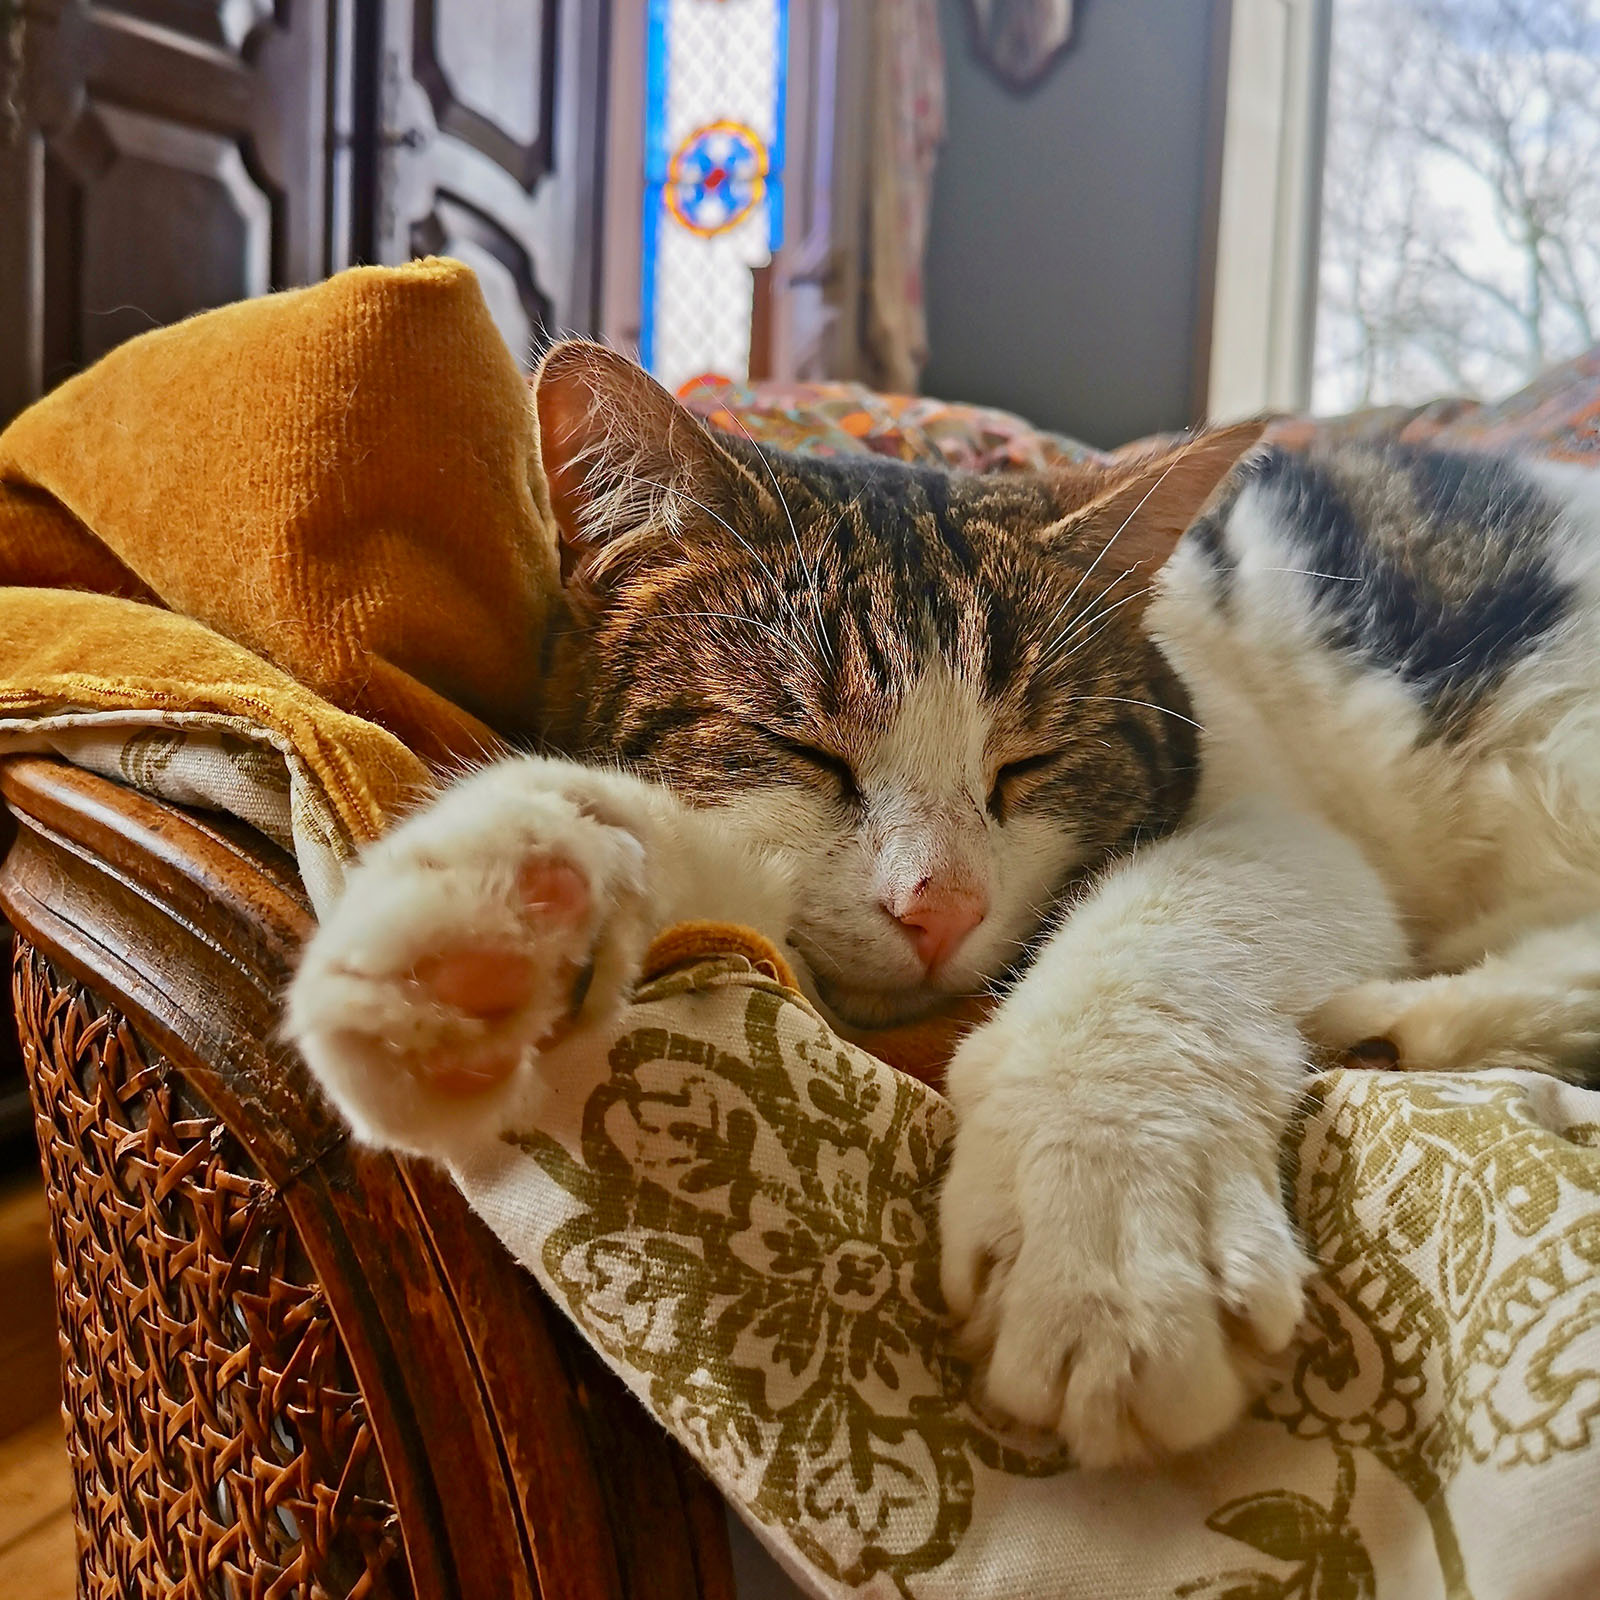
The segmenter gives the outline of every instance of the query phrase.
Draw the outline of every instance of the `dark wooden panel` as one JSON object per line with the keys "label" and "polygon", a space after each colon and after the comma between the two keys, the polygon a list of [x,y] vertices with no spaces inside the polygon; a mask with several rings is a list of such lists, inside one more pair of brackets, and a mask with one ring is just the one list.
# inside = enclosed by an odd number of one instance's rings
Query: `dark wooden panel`
{"label": "dark wooden panel", "polygon": [[[46,373],[84,365],[139,332],[206,307],[264,293],[272,287],[273,199],[247,169],[238,142],[226,135],[87,99],[77,120],[46,146],[45,198],[47,239],[59,240],[55,257],[77,269],[63,274],[50,331],[63,344],[46,350]],[[131,239],[142,241],[139,250],[127,249]]]}
{"label": "dark wooden panel", "polygon": [[0,142],[0,347],[0,421],[86,362],[141,330],[274,287],[313,281],[344,259],[328,220],[349,210],[331,205],[330,64],[339,42],[332,0],[302,0],[274,7],[269,0],[126,0],[95,6],[87,0],[45,0],[27,10],[13,100],[20,109],[19,124]]}
{"label": "dark wooden panel", "polygon": [[547,330],[594,332],[599,325],[598,284],[609,0],[71,0],[30,0],[19,56],[0,111],[0,309],[0,423],[82,365],[139,331],[238,298],[317,279],[356,260],[399,262],[421,253],[453,253],[474,266],[507,342],[529,365]]}
{"label": "dark wooden panel", "polygon": [[456,254],[477,269],[498,324],[514,352],[530,363],[547,330],[592,332],[598,324],[598,260],[609,2],[595,0],[385,0],[379,95],[378,194],[374,219],[374,256],[396,262],[421,253]]}
{"label": "dark wooden panel", "polygon": [[559,7],[555,0],[414,0],[413,71],[428,94],[438,127],[499,164],[530,193],[551,170],[556,84]]}

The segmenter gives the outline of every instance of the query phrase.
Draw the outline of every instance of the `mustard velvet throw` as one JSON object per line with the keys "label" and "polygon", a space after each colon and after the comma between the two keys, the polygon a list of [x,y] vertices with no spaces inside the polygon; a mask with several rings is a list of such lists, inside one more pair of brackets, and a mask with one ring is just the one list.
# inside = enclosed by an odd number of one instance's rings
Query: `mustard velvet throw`
{"label": "mustard velvet throw", "polygon": [[[357,268],[313,288],[242,302],[130,341],[32,407],[0,434],[0,585],[55,591],[46,635],[57,642],[39,669],[76,671],[118,693],[149,680],[210,693],[218,662],[192,631],[88,597],[121,598],[190,618],[280,669],[259,685],[275,706],[285,693],[283,674],[335,706],[383,726],[425,757],[449,756],[533,729],[542,622],[557,566],[524,381],[495,329],[470,268],[433,259],[397,269]],[[0,612],[0,639],[36,637],[42,597],[9,591]],[[6,660],[7,684],[29,681],[22,660]],[[107,654],[100,644],[120,627],[124,648]]]}

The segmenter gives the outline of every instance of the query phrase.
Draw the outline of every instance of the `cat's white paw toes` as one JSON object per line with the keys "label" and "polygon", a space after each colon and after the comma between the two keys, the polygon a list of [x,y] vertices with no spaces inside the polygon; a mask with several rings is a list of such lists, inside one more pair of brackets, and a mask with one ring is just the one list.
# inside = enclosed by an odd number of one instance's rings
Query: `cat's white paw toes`
{"label": "cat's white paw toes", "polygon": [[538,1091],[538,1058],[583,1024],[598,1022],[621,1001],[636,977],[649,929],[644,914],[648,818],[629,818],[626,791],[607,793],[605,777],[559,763],[508,763],[462,785],[379,841],[350,875],[344,895],[306,948],[288,996],[286,1030],[358,1135],[369,1142],[432,1155],[450,1155],[493,1135]]}
{"label": "cat's white paw toes", "polygon": [[[1156,1127],[1133,1115],[1100,1121],[1054,1063],[1033,1073],[1015,1057],[981,1073],[990,1083],[965,1108],[941,1204],[942,1284],[949,1308],[963,1323],[961,1344],[980,1366],[982,1393],[997,1409],[1024,1423],[1056,1432],[1085,1466],[1110,1466],[1198,1447],[1229,1428],[1256,1396],[1270,1356],[1290,1344],[1300,1320],[1307,1265],[1277,1191],[1273,1140],[1264,1128],[1203,1128],[1177,1108]],[[961,1053],[991,1049],[983,1029]]]}
{"label": "cat's white paw toes", "polygon": [[1463,972],[1417,979],[1369,982],[1340,991],[1302,1021],[1304,1035],[1331,1061],[1407,1071],[1459,1071],[1505,1066],[1553,1072],[1580,1081],[1593,1078],[1600,1055],[1600,993],[1586,986],[1540,985],[1531,975],[1517,971],[1471,968]]}

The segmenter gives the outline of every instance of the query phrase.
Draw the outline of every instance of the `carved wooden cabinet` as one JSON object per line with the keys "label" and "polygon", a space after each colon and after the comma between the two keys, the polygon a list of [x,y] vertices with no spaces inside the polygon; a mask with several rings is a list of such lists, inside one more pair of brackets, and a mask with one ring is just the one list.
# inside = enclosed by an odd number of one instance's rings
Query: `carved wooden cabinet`
{"label": "carved wooden cabinet", "polygon": [[597,0],[0,0],[0,421],[132,334],[229,301],[307,282],[358,261],[392,262],[443,251],[471,262],[511,348],[526,357],[544,327],[587,332],[595,328],[609,3]]}
{"label": "carved wooden cabinet", "polygon": [[387,0],[388,37],[382,53],[381,124],[374,259],[393,263],[422,252],[457,256],[475,267],[497,322],[513,351],[525,356],[543,329],[596,332],[599,312],[599,178],[604,151],[607,5],[578,0]]}

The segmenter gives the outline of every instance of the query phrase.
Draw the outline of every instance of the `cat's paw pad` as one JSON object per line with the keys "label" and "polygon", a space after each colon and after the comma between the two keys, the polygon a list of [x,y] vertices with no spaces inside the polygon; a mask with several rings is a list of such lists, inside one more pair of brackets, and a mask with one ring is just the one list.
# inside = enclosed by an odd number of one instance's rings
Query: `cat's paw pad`
{"label": "cat's paw pad", "polygon": [[1131,1120],[1095,1129],[1081,1102],[1042,1072],[1030,1083],[1009,1082],[979,1100],[963,1119],[941,1203],[942,1285],[950,1310],[963,1322],[959,1344],[979,1366],[980,1393],[995,1408],[1023,1423],[1059,1434],[1084,1466],[1113,1466],[1198,1447],[1233,1425],[1257,1394],[1272,1356],[1289,1345],[1300,1322],[1307,1265],[1276,1190],[1271,1136],[1247,1130],[1142,1133]]}
{"label": "cat's paw pad", "polygon": [[473,780],[383,838],[351,873],[343,897],[307,947],[288,997],[287,1030],[357,1133],[368,1141],[431,1154],[451,1154],[492,1135],[537,1086],[538,1059],[584,1023],[597,1023],[624,997],[636,975],[646,936],[643,912],[646,848],[607,798],[531,780],[546,764],[527,764],[520,788],[502,778]]}
{"label": "cat's paw pad", "polygon": [[558,858],[537,858],[523,863],[516,874],[515,897],[520,904],[520,938],[481,939],[442,948],[421,957],[404,975],[408,1001],[424,1003],[434,1014],[440,1039],[427,1049],[398,1052],[398,1063],[438,1093],[465,1097],[496,1086],[514,1071],[525,1047],[551,1044],[576,1016],[592,968],[588,959],[591,895],[588,880],[576,867]]}

